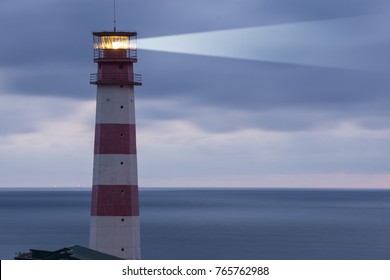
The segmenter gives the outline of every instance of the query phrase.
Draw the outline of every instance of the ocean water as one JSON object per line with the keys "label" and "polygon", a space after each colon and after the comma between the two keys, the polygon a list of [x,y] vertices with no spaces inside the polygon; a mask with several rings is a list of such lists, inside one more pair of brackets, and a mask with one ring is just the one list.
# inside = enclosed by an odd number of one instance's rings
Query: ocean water
{"label": "ocean water", "polygon": [[[140,191],[142,259],[333,259],[390,259],[390,190],[319,190],[279,189],[275,190],[223,189],[154,189]],[[88,244],[90,195],[89,190],[20,190],[0,189],[0,259],[13,259],[16,252],[25,251],[31,248],[53,250],[76,244],[84,246]]]}

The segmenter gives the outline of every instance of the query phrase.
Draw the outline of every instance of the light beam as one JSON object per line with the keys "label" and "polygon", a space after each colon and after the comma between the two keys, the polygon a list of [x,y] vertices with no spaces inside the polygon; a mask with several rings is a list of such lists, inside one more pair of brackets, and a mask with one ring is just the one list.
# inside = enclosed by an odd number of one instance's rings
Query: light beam
{"label": "light beam", "polygon": [[139,49],[158,51],[230,58],[296,64],[312,66],[329,67],[363,70],[377,70],[379,59],[373,54],[367,53],[367,46],[384,38],[372,38],[379,35],[373,31],[373,16],[360,16],[356,17],[274,25],[195,33],[150,38],[138,39]]}

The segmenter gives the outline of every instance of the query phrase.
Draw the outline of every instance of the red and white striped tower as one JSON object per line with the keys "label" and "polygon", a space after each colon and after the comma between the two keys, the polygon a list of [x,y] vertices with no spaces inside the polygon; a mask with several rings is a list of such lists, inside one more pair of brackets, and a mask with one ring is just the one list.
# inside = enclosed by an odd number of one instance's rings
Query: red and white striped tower
{"label": "red and white striped tower", "polygon": [[126,259],[140,259],[140,226],[137,169],[136,140],[134,94],[134,85],[141,85],[141,76],[133,73],[133,63],[137,62],[136,43],[136,32],[115,32],[93,32],[94,42],[94,60],[98,65],[98,72],[91,75],[90,83],[97,85],[97,95],[94,160],[90,234],[90,248]]}

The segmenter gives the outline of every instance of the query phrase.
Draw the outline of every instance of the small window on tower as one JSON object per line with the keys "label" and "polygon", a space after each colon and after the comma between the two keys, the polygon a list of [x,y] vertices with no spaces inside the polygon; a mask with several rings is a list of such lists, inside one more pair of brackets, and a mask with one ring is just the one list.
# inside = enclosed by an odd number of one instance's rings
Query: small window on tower
{"label": "small window on tower", "polygon": [[122,69],[124,68],[124,65],[123,64],[119,64],[119,68]]}

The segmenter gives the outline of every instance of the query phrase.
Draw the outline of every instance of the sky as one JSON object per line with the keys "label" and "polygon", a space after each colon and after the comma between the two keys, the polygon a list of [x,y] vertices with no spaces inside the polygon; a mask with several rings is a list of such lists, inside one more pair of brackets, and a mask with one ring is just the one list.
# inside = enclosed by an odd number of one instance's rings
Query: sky
{"label": "sky", "polygon": [[[212,0],[146,0],[140,1],[116,0],[117,30],[138,32],[138,61],[134,70],[142,75],[143,86],[136,89],[137,146],[139,187],[243,187],[390,188],[390,35],[388,28],[390,21],[390,4],[388,0]],[[0,13],[0,187],[91,187],[92,179],[96,87],[89,84],[89,74],[97,71],[93,61],[92,32],[113,30],[113,0],[34,0],[1,0]]]}

